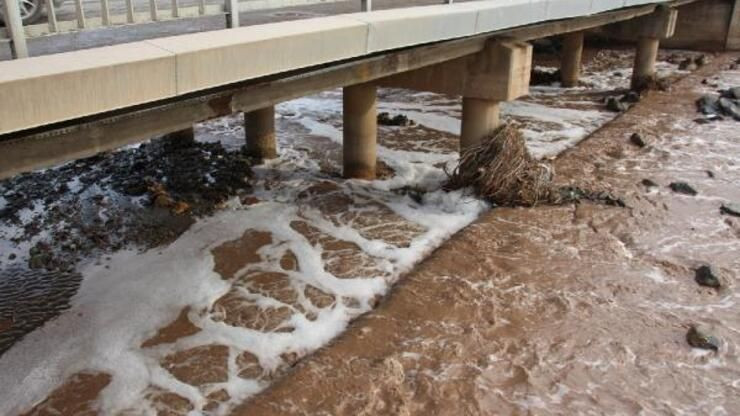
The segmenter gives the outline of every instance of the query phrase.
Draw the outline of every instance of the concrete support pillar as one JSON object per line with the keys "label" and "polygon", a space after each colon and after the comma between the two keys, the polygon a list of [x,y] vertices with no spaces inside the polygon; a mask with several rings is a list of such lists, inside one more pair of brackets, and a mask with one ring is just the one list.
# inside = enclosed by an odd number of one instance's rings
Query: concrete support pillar
{"label": "concrete support pillar", "polygon": [[646,85],[655,75],[655,66],[659,45],[659,39],[651,37],[643,37],[638,39],[631,84],[632,89],[640,89]]}
{"label": "concrete support pillar", "polygon": [[374,84],[367,83],[345,87],[343,94],[343,174],[344,178],[375,179],[376,175],[376,163],[377,153],[376,149],[377,135],[377,116],[376,103],[377,99],[376,88]]}
{"label": "concrete support pillar", "polygon": [[275,133],[275,121],[274,106],[270,106],[244,114],[244,121],[246,145],[247,155],[261,160],[272,159],[277,157],[277,153]]}
{"label": "concrete support pillar", "polygon": [[499,114],[500,108],[500,103],[493,100],[463,97],[462,114],[462,121],[460,145],[461,152],[468,148],[476,146],[494,130],[499,126],[500,122]]}
{"label": "concrete support pillar", "polygon": [[579,80],[580,74],[584,35],[582,31],[565,34],[563,38],[563,46],[561,60],[561,80],[563,87],[573,87],[577,86]]}

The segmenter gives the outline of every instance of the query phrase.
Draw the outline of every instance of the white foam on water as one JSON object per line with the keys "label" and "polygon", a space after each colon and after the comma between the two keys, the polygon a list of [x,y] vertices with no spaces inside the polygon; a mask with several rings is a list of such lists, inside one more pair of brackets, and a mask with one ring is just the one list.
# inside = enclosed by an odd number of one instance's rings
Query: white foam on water
{"label": "white foam on water", "polygon": [[[389,180],[335,182],[347,196],[385,206],[402,219],[424,230],[403,247],[378,239],[369,239],[349,224],[330,221],[319,210],[295,204],[299,193],[327,178],[301,148],[301,134],[291,133],[290,137],[279,134],[281,158],[256,169],[255,195],[263,201],[245,208],[235,200],[211,217],[201,219],[171,245],[141,253],[121,251],[99,265],[89,265],[81,270],[84,279],[70,309],[32,333],[0,357],[3,388],[0,392],[0,414],[14,414],[28,409],[74,373],[85,370],[111,373],[113,381],[104,389],[99,403],[102,414],[114,414],[125,410],[147,414],[154,412],[142,393],[150,386],[157,386],[187,398],[198,409],[203,409],[207,394],[225,388],[232,400],[214,413],[218,414],[268,386],[266,381],[239,378],[235,359],[243,350],[253,353],[266,371],[273,371],[283,363],[282,354],[295,353],[302,357],[322,346],[345,329],[350,320],[370,309],[374,298],[387,292],[393,283],[447,238],[476,219],[489,205],[460,192],[437,191],[447,177],[441,166],[453,167],[458,153],[433,150],[408,151],[379,146],[379,157],[396,172]],[[302,297],[299,301],[305,310],[317,312],[315,321],[296,310],[287,323],[295,329],[291,332],[264,332],[228,325],[210,307],[233,287],[214,271],[213,248],[242,236],[246,230],[270,232],[273,242],[260,250],[261,263],[249,265],[246,270],[278,271],[288,276],[292,287],[300,290],[308,284],[334,296],[337,301],[321,310]],[[606,112],[553,107],[534,102],[519,101],[503,105],[503,116],[525,123],[524,133],[531,150],[538,156],[553,155],[574,144],[611,117]],[[198,388],[181,382],[159,365],[162,358],[184,349],[213,344],[226,345],[229,350],[228,380]],[[342,131],[331,122],[341,120],[341,94],[336,90],[280,104],[276,109],[280,118],[302,125],[308,135],[323,136],[336,143],[342,143]],[[357,278],[341,279],[327,272],[322,246],[314,245],[290,226],[292,221],[305,221],[328,236],[353,243],[375,260],[375,271],[357,270]],[[449,98],[427,93],[408,93],[409,102],[383,102],[379,109],[401,113],[430,129],[458,135],[460,105],[449,105]],[[172,343],[144,349],[139,346],[170,322],[187,306],[191,307],[190,320],[203,331]],[[242,141],[243,128],[233,116],[198,126],[207,133],[207,140],[219,140],[235,145]],[[280,269],[279,260],[288,249],[297,256],[300,272]],[[244,297],[258,305],[285,306],[277,300],[244,290]],[[392,191],[406,186],[428,190],[419,201]],[[348,307],[341,298],[354,298],[357,302]],[[536,122],[547,123],[548,128],[535,130]],[[359,212],[364,209],[361,204],[349,209]],[[541,406],[536,400],[522,406]]]}

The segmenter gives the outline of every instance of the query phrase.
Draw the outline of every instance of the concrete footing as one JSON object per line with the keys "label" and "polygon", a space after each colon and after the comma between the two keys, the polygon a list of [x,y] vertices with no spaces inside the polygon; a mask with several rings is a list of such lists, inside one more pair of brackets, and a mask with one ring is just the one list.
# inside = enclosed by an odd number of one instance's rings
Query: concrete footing
{"label": "concrete footing", "polygon": [[368,179],[375,179],[376,175],[377,143],[377,88],[374,84],[366,83],[345,87],[343,91],[343,176],[347,178]]}
{"label": "concrete footing", "polygon": [[277,157],[277,152],[275,132],[275,119],[274,106],[270,106],[244,114],[244,123],[247,154],[250,156],[260,160],[272,159]]}
{"label": "concrete footing", "polygon": [[500,122],[499,111],[500,113],[500,102],[491,100],[465,97],[464,96],[462,108],[462,121],[460,143],[460,151],[477,145],[496,128],[499,126]]}
{"label": "concrete footing", "polygon": [[567,88],[577,86],[580,75],[584,35],[582,31],[565,34],[563,38],[563,46],[561,60],[561,78],[562,86]]}
{"label": "concrete footing", "polygon": [[659,46],[659,42],[658,38],[645,37],[638,39],[631,84],[631,89],[641,89],[654,78],[655,72],[655,65]]}

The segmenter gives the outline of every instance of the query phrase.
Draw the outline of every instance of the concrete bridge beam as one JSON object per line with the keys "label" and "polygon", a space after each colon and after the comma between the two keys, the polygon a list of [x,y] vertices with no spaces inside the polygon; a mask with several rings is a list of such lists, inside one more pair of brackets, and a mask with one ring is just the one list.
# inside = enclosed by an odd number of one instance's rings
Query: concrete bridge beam
{"label": "concrete bridge beam", "polygon": [[565,34],[563,38],[563,46],[561,58],[561,78],[562,86],[568,88],[577,86],[580,76],[581,64],[583,47],[584,35],[582,31]]}
{"label": "concrete bridge beam", "polygon": [[261,161],[269,159],[273,159],[278,156],[277,151],[275,131],[275,115],[274,106],[269,106],[253,111],[244,113],[244,121],[246,145],[247,154]]}
{"label": "concrete bridge beam", "polygon": [[371,180],[376,178],[377,142],[377,87],[371,83],[363,83],[343,88],[343,176],[347,178],[366,179]]}
{"label": "concrete bridge beam", "polygon": [[499,108],[501,102],[515,99],[528,94],[531,68],[532,48],[529,43],[517,41],[499,41],[488,42],[481,52],[450,61],[391,76],[380,80],[378,84],[384,86],[463,96],[463,110],[461,134],[461,149],[476,145],[499,125]]}

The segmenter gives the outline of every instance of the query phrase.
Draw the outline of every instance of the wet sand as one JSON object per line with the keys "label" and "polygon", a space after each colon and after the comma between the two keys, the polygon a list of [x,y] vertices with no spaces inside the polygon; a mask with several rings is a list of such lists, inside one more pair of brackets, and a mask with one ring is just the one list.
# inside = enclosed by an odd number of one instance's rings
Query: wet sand
{"label": "wet sand", "polygon": [[[671,92],[653,92],[635,107],[556,160],[556,179],[562,183],[607,190],[625,198],[627,209],[589,204],[527,209],[494,209],[454,236],[404,278],[374,311],[360,318],[338,339],[297,365],[286,377],[233,411],[239,415],[305,414],[318,415],[423,414],[452,415],[535,414],[736,414],[740,407],[740,316],[737,312],[740,293],[736,281],[740,263],[740,218],[720,214],[720,203],[740,200],[740,128],[732,121],[701,125],[691,121],[698,116],[694,103],[702,91],[713,90],[701,81],[730,62],[727,55],[674,85]],[[690,348],[684,338],[689,325],[697,322],[712,325],[722,344],[717,353]],[[694,268],[709,263],[719,271],[724,286],[719,290],[701,287],[694,282]],[[668,183],[687,180],[699,193],[692,197],[671,192]],[[649,144],[641,149],[628,141],[632,132],[640,132]],[[740,79],[738,70],[721,74],[736,85]],[[656,182],[657,188],[643,186],[643,178]]]}

